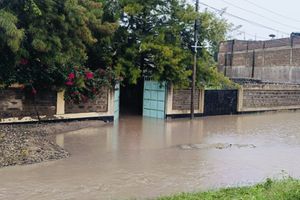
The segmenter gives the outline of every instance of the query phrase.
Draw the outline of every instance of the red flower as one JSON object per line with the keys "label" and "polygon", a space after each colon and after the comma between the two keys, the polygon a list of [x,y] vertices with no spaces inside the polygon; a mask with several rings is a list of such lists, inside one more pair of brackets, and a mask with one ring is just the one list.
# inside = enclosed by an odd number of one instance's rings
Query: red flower
{"label": "red flower", "polygon": [[75,84],[70,80],[65,83],[67,86],[71,86]]}
{"label": "red flower", "polygon": [[32,95],[36,95],[37,93],[36,89],[34,88],[32,88],[32,92],[31,90]]}
{"label": "red flower", "polygon": [[89,79],[93,79],[94,78],[94,74],[91,72],[86,72],[86,78]]}
{"label": "red flower", "polygon": [[71,80],[75,78],[75,74],[74,73],[71,73],[68,75],[68,79]]}
{"label": "red flower", "polygon": [[27,65],[29,61],[26,59],[22,58],[19,63],[22,65]]}

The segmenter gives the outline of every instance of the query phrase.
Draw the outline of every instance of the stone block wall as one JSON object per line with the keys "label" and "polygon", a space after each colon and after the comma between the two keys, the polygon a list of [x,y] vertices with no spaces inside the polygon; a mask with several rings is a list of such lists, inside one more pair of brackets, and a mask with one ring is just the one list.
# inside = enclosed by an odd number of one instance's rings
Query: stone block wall
{"label": "stone block wall", "polygon": [[17,117],[23,117],[28,116],[37,117],[37,110],[39,115],[43,115],[49,117],[53,117],[56,113],[56,92],[41,92],[37,94],[34,100],[32,95],[25,94],[23,90],[17,88],[13,88],[15,89],[10,89],[0,90],[0,118]]}
{"label": "stone block wall", "polygon": [[[178,89],[174,88],[171,84],[170,86],[169,84],[167,92],[166,107],[166,113],[167,117],[172,116],[177,116],[190,114],[191,104],[191,90],[189,89]],[[206,92],[202,89],[196,89],[194,100],[195,112],[195,114],[203,114],[204,110],[204,92]]]}
{"label": "stone block wall", "polygon": [[107,112],[108,110],[108,100],[109,90],[107,89],[103,89],[103,92],[93,100],[91,100],[85,103],[78,104],[66,103],[65,109],[65,113],[67,114],[76,113],[98,112]]}
{"label": "stone block wall", "polygon": [[265,84],[253,85],[249,84],[244,86],[239,92],[239,109],[238,107],[239,112],[262,111],[272,110],[293,109],[300,109],[300,85],[287,85],[269,84]]}
{"label": "stone block wall", "polygon": [[[174,110],[190,110],[191,106],[191,90],[189,89],[185,89],[187,90],[181,89],[182,90],[175,89],[173,94],[173,98],[172,107]],[[199,100],[200,90],[196,90],[195,96],[194,97],[194,101],[195,109],[198,110],[199,108]]]}
{"label": "stone block wall", "polygon": [[86,103],[78,105],[65,102],[64,97],[64,92],[38,92],[34,99],[31,94],[25,93],[22,89],[15,87],[17,88],[1,89],[0,92],[0,123],[13,123],[24,122],[37,121],[39,116],[41,120],[51,120],[76,119],[97,117],[98,118],[104,117],[113,118],[114,114],[114,91],[107,89],[103,89],[103,93],[101,94],[95,99]]}

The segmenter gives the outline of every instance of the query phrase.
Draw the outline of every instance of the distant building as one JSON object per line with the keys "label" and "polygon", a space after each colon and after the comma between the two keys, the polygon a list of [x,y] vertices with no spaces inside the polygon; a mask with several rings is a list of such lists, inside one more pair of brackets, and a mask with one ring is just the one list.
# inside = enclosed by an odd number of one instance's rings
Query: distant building
{"label": "distant building", "polygon": [[219,71],[231,78],[236,78],[255,79],[269,82],[294,83],[300,84],[300,33],[292,33],[290,38],[286,38],[263,41],[252,41],[234,40],[223,42],[220,45],[218,57]]}

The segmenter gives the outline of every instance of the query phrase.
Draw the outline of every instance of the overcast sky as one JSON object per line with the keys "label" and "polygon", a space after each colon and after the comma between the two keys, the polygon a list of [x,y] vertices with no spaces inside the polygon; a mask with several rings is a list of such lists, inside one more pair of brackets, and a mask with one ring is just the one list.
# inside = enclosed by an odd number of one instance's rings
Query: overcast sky
{"label": "overcast sky", "polygon": [[[239,31],[234,31],[230,34],[233,38],[240,39],[254,40],[255,38],[258,40],[263,40],[268,39],[270,34],[275,34],[277,38],[288,37],[291,32],[300,32],[300,0],[286,0],[282,1],[276,0],[200,0],[200,7],[202,11],[206,8],[211,11],[218,12],[214,8],[220,10],[226,9],[226,13],[223,13],[222,17],[227,19],[229,22],[233,23],[236,27],[241,25],[243,26],[237,30]],[[187,0],[190,2],[195,2],[195,0]],[[243,18],[239,20],[237,17]],[[213,7],[213,8],[209,8],[208,6]],[[251,22],[246,22],[245,20],[249,21]],[[229,15],[234,15],[234,17]],[[209,6],[202,5],[204,4]]]}

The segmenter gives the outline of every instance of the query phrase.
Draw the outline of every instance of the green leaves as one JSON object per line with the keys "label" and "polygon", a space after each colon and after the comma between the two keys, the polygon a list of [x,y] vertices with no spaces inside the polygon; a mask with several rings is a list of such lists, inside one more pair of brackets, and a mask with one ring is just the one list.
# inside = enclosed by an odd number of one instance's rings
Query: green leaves
{"label": "green leaves", "polygon": [[[97,50],[92,48],[108,38],[112,36],[117,27],[116,23],[111,23],[101,20],[104,14],[104,10],[103,2],[96,0],[87,0],[83,1],[75,0],[26,0],[22,1],[4,0],[0,5],[0,82],[8,85],[15,82],[34,85],[36,89],[53,88],[59,88],[64,86],[64,77],[67,70],[67,66],[90,64],[90,58],[100,51]],[[20,64],[22,59],[27,61]],[[95,59],[95,63],[100,61]]]}
{"label": "green leaves", "polygon": [[26,0],[25,2],[24,11],[29,12],[27,13],[31,13],[38,17],[42,15],[42,12],[34,1],[35,0]]}
{"label": "green leaves", "polygon": [[132,16],[136,15],[141,13],[144,7],[140,4],[136,3],[131,3],[127,5],[124,8],[124,12],[129,15]]}
{"label": "green leaves", "polygon": [[16,16],[11,13],[1,9],[0,12],[0,47],[2,46],[3,48],[6,44],[12,52],[16,52],[20,49],[20,45],[24,37],[24,30],[22,29],[17,28],[17,24],[18,20]]}
{"label": "green leaves", "polygon": [[219,42],[224,39],[228,26],[227,22],[218,18],[212,13],[195,13],[192,6],[181,0],[85,0],[26,0],[22,1],[12,0],[2,0],[0,6],[0,84],[8,85],[16,82],[33,85],[38,89],[50,88],[55,89],[64,87],[66,74],[69,66],[87,66],[91,71],[104,70],[114,71],[117,79],[122,79],[131,84],[136,84],[140,78],[149,77],[162,82],[166,81],[181,87],[186,87],[190,85],[191,68],[193,64],[193,52],[191,46],[194,45],[193,36],[194,20],[198,17],[202,23],[198,38],[202,45],[203,50],[199,52],[199,71],[197,75],[198,85],[206,85],[220,87],[230,82],[217,72],[213,57],[218,47]]}

